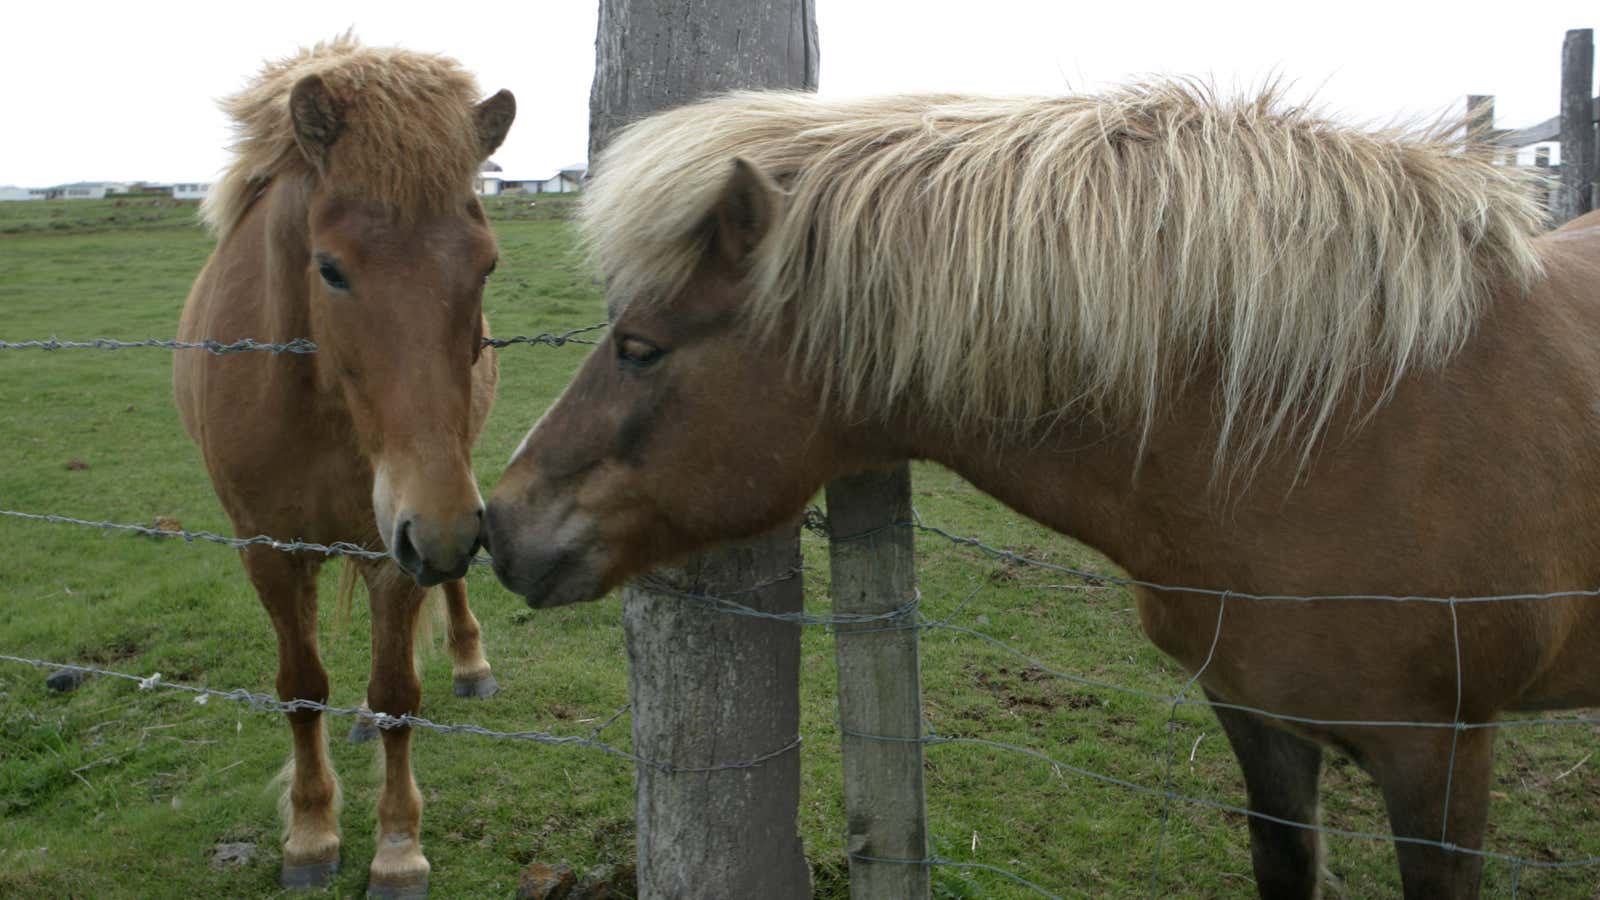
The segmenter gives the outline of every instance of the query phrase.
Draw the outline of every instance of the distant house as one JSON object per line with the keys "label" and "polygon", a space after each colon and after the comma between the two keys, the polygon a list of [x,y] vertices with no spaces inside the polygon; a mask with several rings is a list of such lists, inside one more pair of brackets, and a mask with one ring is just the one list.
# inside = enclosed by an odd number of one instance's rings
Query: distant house
{"label": "distant house", "polygon": [[479,175],[478,186],[480,195],[489,196],[504,194],[569,193],[580,191],[587,167],[581,163],[560,169],[555,175],[545,178],[520,178],[508,176],[496,164],[491,172],[487,169]]}
{"label": "distant house", "polygon": [[0,187],[0,202],[9,201],[45,200],[45,191],[41,189],[30,189],[7,185]]}
{"label": "distant house", "polygon": [[208,195],[211,185],[207,183],[174,183],[171,187],[171,194],[173,198],[187,200],[202,200]]}
{"label": "distant house", "polygon": [[46,199],[103,199],[109,191],[112,185],[102,182],[78,182],[45,189]]}
{"label": "distant house", "polygon": [[129,185],[126,193],[132,194],[156,196],[171,196],[173,189],[173,185],[161,183],[140,181]]}
{"label": "distant house", "polygon": [[503,171],[502,167],[492,160],[486,160],[479,174],[477,184],[477,193],[482,196],[493,196],[500,194],[503,181],[502,175]]}

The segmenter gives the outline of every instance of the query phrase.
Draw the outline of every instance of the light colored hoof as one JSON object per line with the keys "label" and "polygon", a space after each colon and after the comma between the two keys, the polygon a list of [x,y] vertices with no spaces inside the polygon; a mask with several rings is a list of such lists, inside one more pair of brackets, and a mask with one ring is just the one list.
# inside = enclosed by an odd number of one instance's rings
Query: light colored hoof
{"label": "light colored hoof", "polygon": [[335,857],[325,861],[302,863],[292,863],[286,859],[283,863],[280,878],[280,886],[292,890],[315,890],[327,888],[339,872],[339,858]]}
{"label": "light colored hoof", "polygon": [[485,699],[491,697],[497,693],[499,689],[498,683],[492,674],[487,673],[481,676],[471,677],[458,677],[454,679],[453,690],[455,697],[473,699]]}
{"label": "light colored hoof", "polygon": [[380,900],[425,900],[428,894],[428,884],[429,876],[427,872],[405,878],[389,879],[370,878],[366,896]]}

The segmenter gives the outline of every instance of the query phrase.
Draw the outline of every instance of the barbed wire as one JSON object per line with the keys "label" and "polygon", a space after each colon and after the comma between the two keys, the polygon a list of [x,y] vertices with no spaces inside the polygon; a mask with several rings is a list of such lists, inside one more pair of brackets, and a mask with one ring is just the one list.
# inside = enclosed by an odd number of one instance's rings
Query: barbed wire
{"label": "barbed wire", "polygon": [[[201,542],[214,543],[238,549],[260,546],[285,552],[311,552],[333,557],[352,557],[375,560],[389,558],[389,552],[370,549],[350,542],[335,542],[331,544],[279,539],[264,534],[246,538],[230,537],[203,530],[166,529],[142,525],[89,520],[53,514],[37,514],[11,510],[0,509],[0,516],[57,524],[69,524],[160,538],[180,538],[187,543]],[[485,554],[471,558],[470,564],[474,566],[487,566],[493,563]]]}
{"label": "barbed wire", "polygon": [[143,676],[82,664],[58,662],[0,653],[0,660],[54,670],[90,674],[137,683],[141,690],[164,689],[196,694],[196,702],[205,703],[212,697],[240,704],[258,712],[283,713],[311,710],[327,715],[354,717],[370,722],[380,729],[417,728],[442,734],[468,734],[494,739],[525,741],[550,746],[578,746],[596,750],[668,774],[696,774],[752,768],[797,749],[804,743],[801,735],[780,747],[749,759],[705,766],[680,766],[644,757],[598,740],[598,734],[623,714],[629,707],[621,709],[593,732],[594,736],[558,735],[534,730],[500,731],[469,723],[439,723],[413,714],[393,715],[360,707],[341,707],[307,699],[280,700],[267,694],[241,688],[227,691],[163,680],[160,672]]}
{"label": "barbed wire", "polygon": [[[38,349],[48,351],[79,349],[112,350],[151,348],[174,350],[204,350],[215,355],[224,355],[243,352],[267,352],[275,355],[286,353],[304,355],[318,352],[318,344],[306,338],[297,338],[282,342],[260,341],[248,338],[229,342],[213,340],[188,341],[152,338],[139,340],[100,338],[80,340],[63,340],[52,337],[40,340],[0,341],[0,350]],[[520,335],[504,338],[485,337],[480,341],[483,347],[502,348],[518,344],[560,347],[568,344],[595,345],[596,341],[576,336],[609,327],[609,323],[598,323],[561,332],[546,332],[535,335]]]}
{"label": "barbed wire", "polygon": [[[705,605],[718,611],[802,625],[829,627],[878,623],[883,627],[850,633],[908,629],[940,629],[974,636],[1015,654],[1043,673],[1086,686],[1106,689],[1172,704],[1173,711],[1180,705],[1221,707],[1294,722],[1319,725],[1449,728],[1459,731],[1509,725],[1600,723],[1600,717],[1584,716],[1482,723],[1446,722],[1330,720],[1284,715],[1257,708],[1183,696],[1196,679],[1192,677],[1176,695],[1165,695],[1098,681],[1055,670],[992,636],[951,623],[984,586],[972,590],[948,615],[933,621],[921,615],[921,593],[915,593],[909,602],[886,613],[863,615],[765,612],[730,599],[732,595],[752,593],[803,574],[803,566],[795,566],[748,587],[717,596],[679,589],[647,576],[639,582],[649,590]],[[799,747],[799,739],[751,760],[706,767],[681,767],[641,757],[598,740],[599,734],[629,709],[619,709],[587,738],[534,731],[498,731],[471,724],[437,723],[418,716],[396,716],[302,700],[285,701],[245,690],[225,691],[160,681],[159,675],[144,677],[99,668],[0,654],[0,660],[135,681],[145,688],[160,686],[195,693],[199,699],[215,696],[271,713],[313,709],[333,715],[362,716],[383,728],[416,727],[440,733],[462,733],[547,744],[584,746],[664,772],[704,772],[755,766]],[[1044,760],[1058,769],[1163,800],[1163,830],[1173,801],[1322,832],[1332,836],[1413,843],[1505,862],[1520,876],[1521,868],[1560,869],[1596,865],[1600,857],[1555,861],[1529,859],[1502,852],[1464,848],[1447,841],[1349,830],[1287,820],[1210,799],[1177,793],[1171,785],[1171,746],[1164,786],[1156,788],[1066,764],[1036,750],[989,739],[945,736],[930,730],[917,738],[892,738],[841,728],[841,733],[872,740],[914,741],[928,746],[963,743],[1008,750]],[[236,547],[261,545],[277,549],[379,557],[386,555],[353,545],[322,545],[260,536],[250,539],[228,538],[207,532],[173,530],[0,510],[0,515],[220,543]],[[992,557],[1077,574],[1103,582],[1136,582],[1039,561],[919,521],[889,525],[914,529]],[[977,869],[994,872],[1047,897],[1054,894],[1016,873],[988,864],[956,862],[933,854],[919,861],[860,857],[864,861]],[[1530,599],[1549,595],[1512,595],[1503,599]],[[860,540],[862,535],[848,535],[837,540]],[[1159,858],[1151,879],[1160,874]],[[1220,591],[1224,599],[1237,595]],[[1223,612],[1219,607],[1219,634]]]}
{"label": "barbed wire", "polygon": [[[926,745],[971,744],[1020,753],[1048,763],[1057,769],[1162,800],[1162,827],[1150,884],[1157,891],[1164,840],[1173,801],[1341,837],[1419,845],[1508,863],[1518,881],[1524,868],[1563,869],[1600,865],[1600,856],[1555,861],[1524,858],[1505,852],[1465,848],[1448,841],[1445,831],[1438,840],[1351,830],[1289,820],[1212,799],[1182,794],[1173,789],[1171,724],[1179,706],[1204,706],[1235,710],[1288,722],[1321,726],[1454,728],[1452,745],[1461,732],[1475,729],[1535,725],[1600,724],[1598,716],[1575,716],[1472,723],[1457,721],[1332,720],[1289,715],[1247,706],[1184,696],[1200,676],[1197,672],[1175,696],[1102,682],[1055,670],[991,635],[951,623],[984,586],[974,589],[945,617],[932,621],[922,614],[920,592],[892,611],[876,614],[771,613],[733,600],[734,595],[753,593],[804,574],[798,565],[744,588],[717,596],[680,589],[647,575],[636,583],[650,591],[701,604],[720,612],[807,626],[833,627],[879,623],[879,628],[850,630],[850,634],[909,629],[942,630],[974,636],[1010,652],[1045,674],[1088,687],[1119,692],[1171,704],[1164,784],[1157,788],[1067,764],[1037,750],[983,738],[945,736],[930,730],[916,738],[893,738],[841,728],[841,733],[871,740],[914,742]],[[683,767],[648,759],[598,740],[600,733],[629,709],[623,706],[586,738],[535,731],[499,731],[468,723],[439,723],[414,715],[397,716],[299,699],[285,701],[243,689],[224,691],[161,681],[159,674],[145,677],[100,668],[0,654],[0,660],[135,681],[143,688],[164,687],[196,693],[198,703],[215,696],[270,713],[312,709],[332,715],[364,717],[381,728],[414,727],[445,734],[459,733],[553,745],[580,745],[666,773],[712,772],[756,766],[800,747],[800,738],[752,759],[703,767]],[[1462,602],[1519,601],[1600,594],[1593,590],[1456,598],[1385,595],[1258,595],[1210,589],[1177,587],[1104,574],[1036,559],[922,521],[920,516],[860,534],[833,537],[821,513],[808,513],[803,526],[836,542],[860,540],[890,528],[911,528],[990,558],[1057,572],[1098,583],[1210,595],[1219,597],[1218,636],[1228,599],[1299,601],[1311,600],[1424,601],[1455,605]],[[237,548],[263,545],[272,549],[379,558],[387,554],[344,542],[327,545],[268,537],[232,538],[207,532],[93,521],[64,516],[0,510],[0,516],[223,544]],[[1055,895],[1020,875],[997,866],[948,860],[935,853],[915,861],[851,855],[864,861],[976,869],[993,872],[1047,897]],[[1453,628],[1460,670],[1459,631]]]}
{"label": "barbed wire", "polygon": [[547,332],[532,336],[524,336],[520,335],[507,338],[483,338],[483,346],[499,348],[516,344],[542,344],[554,347],[559,347],[569,343],[585,345],[595,345],[595,341],[574,336],[610,327],[608,321],[592,325],[581,327],[558,333]]}
{"label": "barbed wire", "polygon": [[[894,630],[947,631],[972,637],[1002,649],[1045,675],[1082,686],[1164,703],[1175,702],[1182,706],[1218,708],[1253,714],[1293,724],[1321,726],[1452,729],[1460,731],[1531,726],[1600,724],[1600,715],[1506,719],[1486,722],[1332,719],[1298,716],[1220,700],[1180,698],[1107,682],[1059,670],[986,633],[951,623],[982,587],[974,590],[949,614],[939,620],[922,617],[920,590],[914,590],[911,599],[893,610],[872,614],[794,612],[774,613],[729,599],[736,594],[752,593],[803,574],[804,566],[794,566],[772,577],[735,591],[712,595],[680,589],[652,575],[641,576],[635,582],[647,590],[709,607],[729,614],[832,630],[842,625],[882,624],[876,629],[851,628],[847,633],[856,636]],[[388,558],[387,553],[344,542],[329,544],[280,539],[265,535],[246,538],[229,537],[209,532],[90,520],[54,514],[40,514],[0,509],[0,517],[91,527],[157,537],[177,537],[189,543],[208,542],[239,549],[258,546],[286,552],[308,552],[373,559]],[[1000,551],[969,538],[951,538],[954,545],[990,551],[1005,558],[1028,559],[1006,551]],[[919,523],[897,523],[887,527],[909,527],[948,536],[948,531]],[[490,566],[493,559],[481,554],[472,559],[473,566]],[[1501,599],[1514,601],[1550,595],[1512,595]],[[1089,572],[1088,577],[1108,581],[1113,577]],[[1067,568],[1030,560],[1036,565],[1061,570]],[[838,540],[859,540],[861,535],[852,535]],[[1220,592],[1229,597],[1247,596]]]}
{"label": "barbed wire", "polygon": [[29,340],[17,342],[0,341],[0,350],[35,349],[50,351],[72,349],[116,350],[138,348],[159,348],[175,350],[202,349],[217,355],[257,351],[278,354],[282,353],[307,354],[316,352],[316,344],[308,339],[298,338],[285,342],[263,342],[252,339],[225,342],[214,340],[188,341],[159,339],[125,340],[102,338],[83,340],[62,340],[50,338],[42,340]]}

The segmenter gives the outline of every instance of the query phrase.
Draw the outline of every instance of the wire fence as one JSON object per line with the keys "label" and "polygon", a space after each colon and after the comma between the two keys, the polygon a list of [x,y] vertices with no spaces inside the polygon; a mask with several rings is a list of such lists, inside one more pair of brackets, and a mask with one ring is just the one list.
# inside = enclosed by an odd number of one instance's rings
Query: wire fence
{"label": "wire fence", "polygon": [[[204,350],[215,355],[224,355],[243,352],[266,352],[275,355],[285,353],[304,355],[318,352],[317,344],[308,338],[297,338],[282,342],[262,341],[247,338],[227,342],[215,340],[187,341],[164,339],[123,340],[106,338],[64,340],[53,338],[18,341],[0,341],[0,350],[15,350],[34,349],[48,351],[85,349],[112,350],[151,348],[174,350]],[[559,347],[569,344],[592,345],[597,342],[579,336],[609,327],[607,323],[597,323],[560,332],[546,332],[535,335],[518,335],[506,338],[482,337],[481,347],[502,348],[520,344]]]}
{"label": "wire fence", "polygon": [[[942,734],[925,722],[920,736],[912,738],[877,735],[839,727],[842,734],[867,740],[937,746],[973,746],[1010,753],[1087,780],[1161,801],[1161,819],[1150,883],[1150,895],[1159,896],[1163,854],[1174,803],[1339,837],[1420,846],[1502,862],[1511,867],[1511,895],[1517,897],[1524,869],[1560,870],[1600,865],[1600,855],[1555,861],[1453,844],[1442,822],[1439,840],[1364,831],[1289,820],[1214,799],[1180,793],[1173,788],[1174,736],[1177,710],[1186,706],[1226,709],[1291,724],[1326,727],[1445,729],[1453,731],[1449,769],[1453,777],[1455,746],[1461,735],[1476,730],[1533,726],[1600,725],[1600,716],[1578,715],[1467,722],[1460,716],[1461,646],[1456,611],[1460,605],[1493,602],[1529,602],[1576,597],[1600,597],[1600,587],[1556,592],[1454,597],[1364,594],[1306,595],[1257,594],[1206,587],[1169,585],[1052,563],[924,522],[914,511],[912,519],[891,524],[989,559],[1059,574],[1093,586],[1115,586],[1215,598],[1220,602],[1209,655],[1177,692],[1165,695],[1057,669],[991,634],[955,622],[984,588],[981,584],[940,619],[925,616],[919,591],[898,607],[880,614],[772,613],[741,603],[737,597],[804,574],[799,566],[740,591],[714,596],[677,589],[647,575],[640,580],[652,590],[725,614],[760,618],[832,631],[848,625],[852,634],[911,629],[960,635],[1002,650],[1042,675],[1093,690],[1125,695],[1168,705],[1164,777],[1159,787],[1076,766],[1036,749],[989,738]],[[1444,605],[1450,610],[1457,691],[1456,714],[1449,720],[1322,719],[1188,696],[1212,662],[1230,601],[1415,603]],[[306,699],[282,699],[242,688],[223,690],[81,664],[0,653],[0,661],[133,682],[142,690],[171,690],[192,694],[198,704],[216,698],[268,714],[308,710],[365,720],[381,729],[416,728],[441,734],[468,734],[491,739],[585,748],[665,773],[702,773],[751,768],[802,748],[803,736],[754,757],[686,768],[644,757],[599,739],[629,708],[623,707],[586,735],[563,735],[537,730],[501,731],[469,723],[440,723],[415,715],[394,715],[361,707],[341,707]],[[344,542],[325,544],[260,535],[239,539],[209,532],[92,520],[56,514],[0,509],[0,517],[223,545],[237,549],[263,547],[278,551],[382,559],[388,553]],[[240,352],[311,353],[317,349],[311,341],[268,342],[60,340],[0,342],[0,349],[122,349],[156,347],[177,350],[197,349],[219,354]],[[986,871],[1048,898],[1057,895],[1028,878],[1000,866],[952,859],[934,852],[921,859],[890,859],[849,851],[850,858],[866,862]],[[604,323],[558,332],[485,340],[485,346],[593,344],[582,335],[607,327]],[[806,530],[836,545],[867,539],[885,529],[835,536],[822,510],[809,509],[802,522]],[[1448,823],[1450,792],[1446,787],[1445,816]],[[479,566],[491,562],[481,555],[472,561]]]}

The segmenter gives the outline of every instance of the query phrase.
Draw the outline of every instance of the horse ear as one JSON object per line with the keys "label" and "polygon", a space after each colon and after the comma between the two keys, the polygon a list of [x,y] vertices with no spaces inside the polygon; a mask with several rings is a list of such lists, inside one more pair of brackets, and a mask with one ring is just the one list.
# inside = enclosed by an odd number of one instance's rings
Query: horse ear
{"label": "horse ear", "polygon": [[481,153],[485,159],[496,150],[504,140],[515,117],[516,107],[514,96],[510,91],[502,89],[475,107],[475,117]]}
{"label": "horse ear", "polygon": [[319,166],[325,161],[328,150],[337,139],[344,125],[341,112],[320,76],[313,74],[300,79],[292,88],[289,99],[289,106],[295,139],[302,152],[310,161]]}
{"label": "horse ear", "polygon": [[763,172],[744,158],[736,158],[731,175],[711,214],[715,248],[727,262],[741,266],[776,221],[781,207],[781,189]]}

